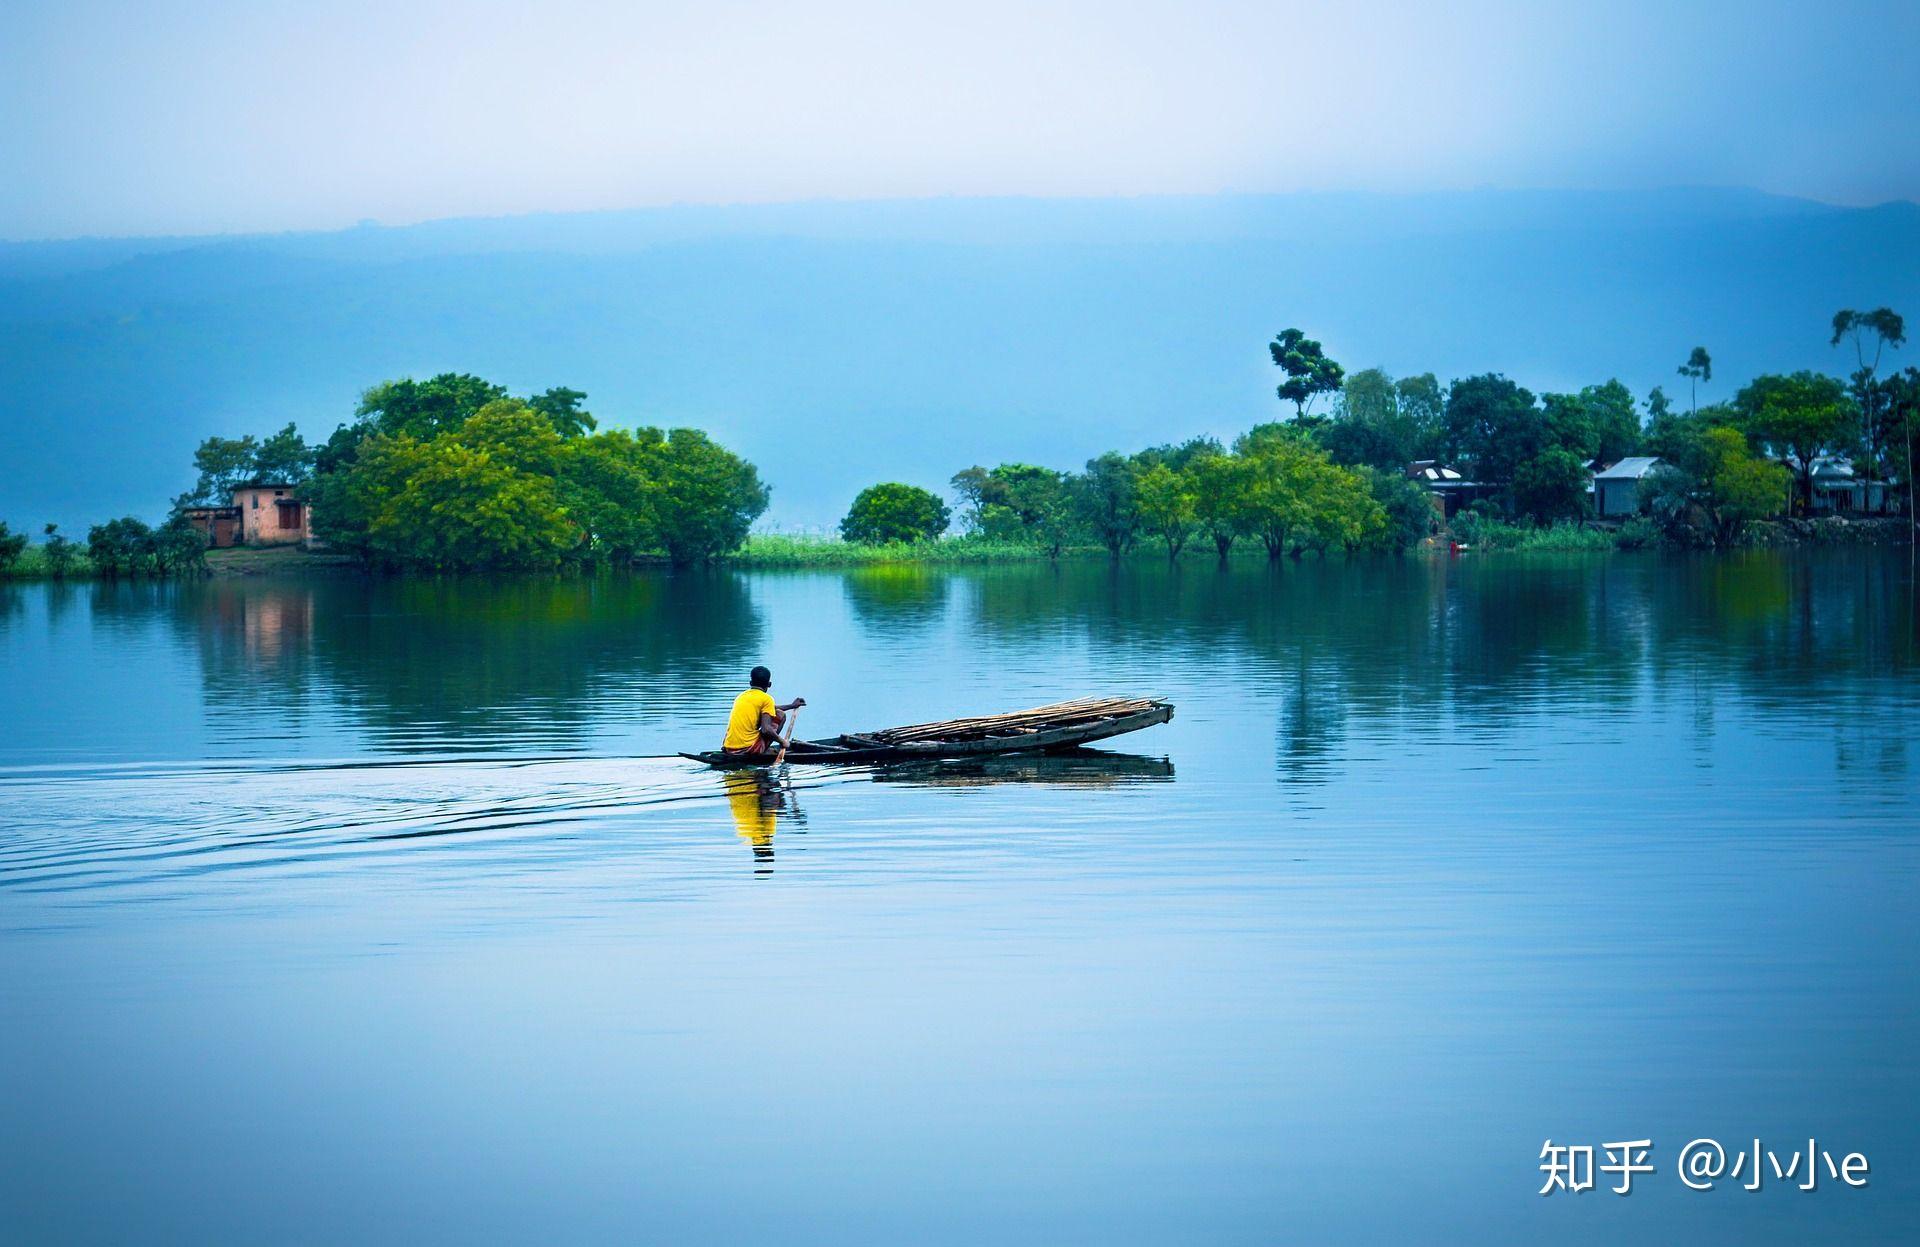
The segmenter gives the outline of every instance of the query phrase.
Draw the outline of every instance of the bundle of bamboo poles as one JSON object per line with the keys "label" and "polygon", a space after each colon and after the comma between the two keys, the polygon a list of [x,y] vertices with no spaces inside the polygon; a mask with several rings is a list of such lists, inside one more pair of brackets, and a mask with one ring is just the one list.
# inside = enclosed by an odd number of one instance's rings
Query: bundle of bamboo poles
{"label": "bundle of bamboo poles", "polygon": [[865,734],[869,738],[892,745],[912,741],[940,741],[976,739],[990,735],[1009,735],[1067,726],[1144,712],[1160,704],[1155,699],[1104,697],[1089,697],[1014,712],[889,728]]}

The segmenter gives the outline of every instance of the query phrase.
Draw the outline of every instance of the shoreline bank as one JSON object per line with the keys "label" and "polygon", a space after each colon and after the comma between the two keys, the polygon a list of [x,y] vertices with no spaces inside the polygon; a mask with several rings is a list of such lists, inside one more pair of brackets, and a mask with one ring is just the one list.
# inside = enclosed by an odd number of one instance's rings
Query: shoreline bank
{"label": "shoreline bank", "polygon": [[[1654,532],[1649,525],[1602,526],[1590,522],[1538,528],[1491,523],[1464,526],[1414,547],[1415,554],[1458,552],[1475,555],[1536,552],[1593,553],[1651,551],[1736,552],[1755,549],[1907,543],[1910,530],[1902,516],[1850,518],[1826,517],[1753,522],[1736,545],[1717,546],[1702,536],[1692,539]],[[1110,562],[1110,554],[1102,547],[1068,547],[1055,557],[1039,547],[958,536],[911,544],[865,545],[823,535],[774,533],[751,536],[740,550],[716,559],[712,566],[746,570],[791,570],[878,567],[951,567],[1050,562]],[[224,548],[207,552],[204,580],[276,576],[421,575],[416,572],[370,572],[349,556],[281,546]],[[62,576],[47,568],[40,546],[33,546],[13,566],[0,574],[0,582],[85,581],[110,579],[96,572],[82,553]],[[1214,565],[1219,559],[1212,546],[1192,543],[1171,561],[1163,550],[1143,545],[1123,557],[1128,564]],[[1270,562],[1259,543],[1241,542],[1228,557],[1233,565],[1255,565]],[[632,566],[646,568],[670,566],[665,558],[642,558]],[[1310,551],[1288,556],[1282,563],[1326,556]],[[125,579],[152,579],[139,573]]]}

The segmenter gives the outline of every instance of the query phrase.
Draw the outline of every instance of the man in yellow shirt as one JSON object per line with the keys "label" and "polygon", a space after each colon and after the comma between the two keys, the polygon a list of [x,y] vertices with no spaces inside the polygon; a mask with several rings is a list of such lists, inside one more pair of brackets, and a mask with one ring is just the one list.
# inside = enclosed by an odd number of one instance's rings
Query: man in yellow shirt
{"label": "man in yellow shirt", "polygon": [[750,687],[734,700],[723,745],[723,751],[732,754],[757,754],[778,752],[786,713],[807,704],[802,697],[784,705],[777,705],[770,693],[771,673],[765,666],[755,666],[750,673]]}

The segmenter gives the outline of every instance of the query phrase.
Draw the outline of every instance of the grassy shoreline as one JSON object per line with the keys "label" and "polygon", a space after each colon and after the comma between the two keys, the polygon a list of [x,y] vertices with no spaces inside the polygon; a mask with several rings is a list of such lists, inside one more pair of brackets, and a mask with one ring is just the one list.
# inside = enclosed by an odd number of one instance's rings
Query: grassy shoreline
{"label": "grassy shoreline", "polygon": [[[969,536],[947,536],[919,543],[864,544],[822,534],[763,533],[751,535],[740,549],[715,561],[718,566],[741,569],[832,569],[895,565],[958,566],[1047,562],[1050,556],[1042,548]],[[1589,553],[1690,548],[1669,543],[1645,521],[1610,529],[1575,523],[1538,527],[1487,520],[1458,524],[1453,532],[1415,549],[1414,554],[1448,550],[1452,541],[1472,553],[1570,552]],[[207,577],[217,579],[281,575],[301,576],[355,574],[362,569],[350,557],[289,547],[236,548],[207,551]],[[1898,521],[1871,526],[1857,521],[1820,521],[1755,523],[1742,543],[1724,550],[1891,540]],[[13,566],[0,572],[0,582],[102,579],[82,550],[62,577],[53,576],[40,546],[29,546]],[[1095,545],[1063,549],[1058,561],[1109,562],[1108,551]],[[1267,562],[1265,550],[1257,541],[1237,542],[1229,561],[1250,564]],[[1129,564],[1168,563],[1163,546],[1143,543],[1124,558]],[[1215,563],[1218,557],[1210,543],[1193,542],[1179,556],[1180,564]],[[639,566],[664,565],[664,560],[644,560]]]}

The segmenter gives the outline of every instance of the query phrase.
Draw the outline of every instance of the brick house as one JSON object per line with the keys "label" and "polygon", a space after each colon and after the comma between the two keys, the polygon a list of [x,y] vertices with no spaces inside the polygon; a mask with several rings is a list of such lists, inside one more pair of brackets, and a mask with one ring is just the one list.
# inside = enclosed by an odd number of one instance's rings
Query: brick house
{"label": "brick house", "polygon": [[220,548],[243,544],[252,546],[305,544],[310,538],[308,506],[295,498],[295,486],[254,483],[233,488],[230,506],[186,508],[183,513],[191,524],[205,534],[211,547]]}

